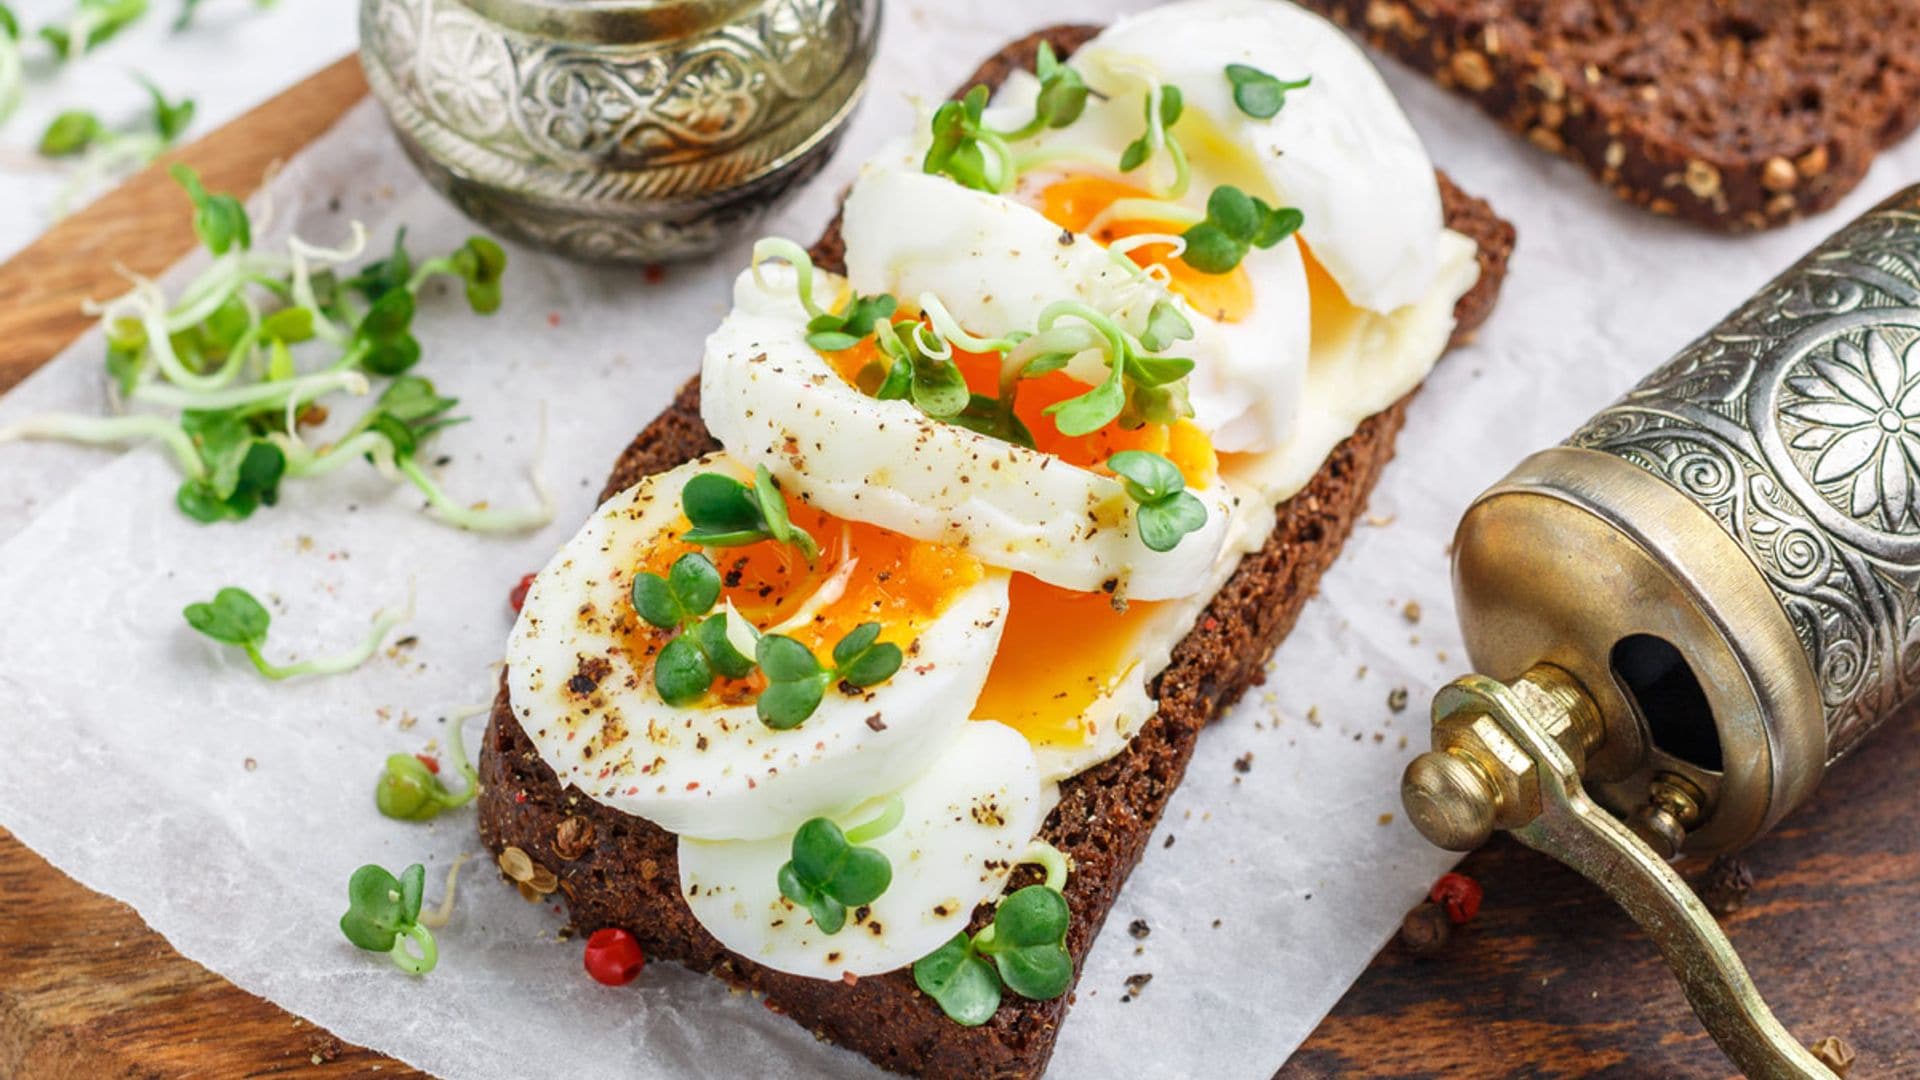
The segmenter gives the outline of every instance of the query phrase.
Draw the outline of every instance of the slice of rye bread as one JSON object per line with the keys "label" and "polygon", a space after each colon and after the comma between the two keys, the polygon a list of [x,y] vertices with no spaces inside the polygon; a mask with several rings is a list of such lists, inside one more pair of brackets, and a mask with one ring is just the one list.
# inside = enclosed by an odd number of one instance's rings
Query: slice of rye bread
{"label": "slice of rye bread", "polygon": [[[480,833],[495,853],[514,846],[554,873],[578,932],[621,926],[634,934],[650,959],[675,961],[764,994],[769,1003],[829,1041],[856,1051],[890,1069],[936,1077],[1029,1077],[1043,1072],[1071,996],[1036,1002],[1009,994],[989,1024],[969,1029],[947,1019],[904,970],[842,984],[777,973],[729,952],[699,925],[679,895],[675,836],[641,819],[614,811],[560,785],[514,718],[503,683],[481,754]],[[1351,529],[1391,452],[1407,406],[1405,399],[1369,419],[1336,450],[1307,487],[1278,508],[1275,529],[1263,549],[1246,557],[1152,686],[1159,709],[1120,755],[1059,785],[1061,801],[1044,826],[1041,836],[1071,857],[1074,869],[1065,891],[1073,916],[1067,942],[1077,971],[1188,763],[1199,730],[1261,679],[1264,663],[1295,620]],[[719,447],[700,420],[697,378],[625,449],[601,498]],[[1479,244],[1480,280],[1456,306],[1456,344],[1484,320],[1496,298],[1515,236],[1512,227],[1440,175],[1447,223]],[[997,85],[1011,69],[1030,68],[1040,40],[1066,54],[1093,35],[1099,27],[1065,26],[1044,30],[1005,48],[964,85]],[[812,251],[817,264],[836,271],[842,268],[837,222]],[[1013,888],[1036,879],[1023,867]],[[976,929],[992,912],[985,905],[975,915]]]}
{"label": "slice of rye bread", "polygon": [[1579,161],[1620,198],[1659,213],[1729,230],[1765,229],[1831,206],[1859,182],[1877,152],[1906,136],[1920,119],[1920,6],[1909,0],[1608,0],[1300,0],[1444,85],[1475,100],[1489,114],[1543,148]]}

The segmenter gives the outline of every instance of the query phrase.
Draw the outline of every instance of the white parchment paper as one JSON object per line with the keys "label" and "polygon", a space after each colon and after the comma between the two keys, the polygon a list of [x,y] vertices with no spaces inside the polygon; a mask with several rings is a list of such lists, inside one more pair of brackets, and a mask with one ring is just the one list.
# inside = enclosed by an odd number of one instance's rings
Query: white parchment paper
{"label": "white parchment paper", "polygon": [[[479,848],[470,811],[422,826],[379,818],[370,795],[382,756],[440,738],[448,709],[485,700],[510,621],[505,594],[583,519],[615,453],[696,367],[702,337],[721,315],[744,250],[648,284],[639,273],[582,268],[514,250],[505,309],[485,322],[462,313],[454,296],[424,305],[425,372],[460,397],[473,421],[440,436],[441,477],[458,498],[524,501],[542,400],[549,420],[543,470],[560,498],[557,522],[533,536],[482,539],[437,526],[366,472],[290,490],[283,505],[241,526],[199,528],[172,510],[172,466],[147,449],[116,456],[54,447],[0,446],[6,493],[0,500],[0,822],[81,882],[125,900],[190,958],[348,1038],[447,1076],[861,1075],[868,1066],[711,980],[659,963],[627,989],[601,988],[580,971],[580,943],[557,940],[558,908],[528,905],[487,870],[473,876],[442,939],[442,965],[422,984],[349,947],[336,930],[349,872],[363,862],[429,864],[430,901],[451,858]],[[1517,224],[1522,238],[1499,309],[1476,343],[1447,357],[1417,402],[1371,512],[1277,657],[1267,682],[1202,739],[1187,779],[1089,959],[1054,1062],[1054,1075],[1268,1076],[1307,1035],[1451,857],[1426,846],[1398,816],[1397,777],[1425,740],[1424,701],[1464,663],[1451,615],[1445,548],[1464,504],[1527,452],[1556,441],[1823,235],[1920,172],[1920,142],[1889,153],[1839,212],[1786,230],[1743,239],[1709,235],[1620,206],[1572,166],[1549,159],[1410,74],[1387,72],[1438,161]],[[940,94],[1003,40],[1047,22],[1108,17],[1115,5],[1086,0],[995,6],[988,17],[910,0],[892,3],[872,92],[838,160],[772,226],[804,242],[814,236],[862,155],[910,119],[906,93]],[[314,240],[336,240],[354,215],[376,226],[376,244],[405,221],[421,251],[452,246],[469,227],[414,178],[369,105],[298,159],[270,190],[282,216]],[[357,639],[374,609],[417,594],[416,644],[345,678],[273,686],[186,630],[179,609],[229,583],[274,598],[273,655],[314,655]],[[89,338],[0,403],[0,422],[38,407],[100,401],[99,342]],[[1128,976],[1151,973],[1137,1001],[1124,998]],[[1125,931],[1138,918],[1152,929],[1143,941]]]}

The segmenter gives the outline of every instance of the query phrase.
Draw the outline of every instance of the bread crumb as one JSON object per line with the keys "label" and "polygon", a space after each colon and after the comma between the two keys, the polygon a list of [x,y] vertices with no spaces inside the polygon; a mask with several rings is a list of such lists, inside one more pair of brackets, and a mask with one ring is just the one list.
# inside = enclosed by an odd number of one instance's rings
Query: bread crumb
{"label": "bread crumb", "polygon": [[1377,824],[1383,827],[1390,825],[1394,819],[1394,814],[1390,812],[1380,814]]}
{"label": "bread crumb", "polygon": [[1417,601],[1409,600],[1402,609],[1403,618],[1410,624],[1416,625],[1421,621],[1422,609]]}

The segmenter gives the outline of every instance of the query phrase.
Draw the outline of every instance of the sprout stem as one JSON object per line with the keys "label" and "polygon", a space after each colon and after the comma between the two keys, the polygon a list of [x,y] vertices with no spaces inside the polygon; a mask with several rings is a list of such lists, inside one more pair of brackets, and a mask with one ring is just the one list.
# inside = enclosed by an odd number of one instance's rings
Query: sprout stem
{"label": "sprout stem", "polygon": [[903,799],[896,793],[888,796],[887,801],[877,816],[862,824],[846,830],[845,837],[849,844],[859,845],[881,837],[896,828],[904,818],[905,809]]}
{"label": "sprout stem", "polygon": [[1052,845],[1040,840],[1034,840],[1022,855],[1020,862],[1038,865],[1045,870],[1045,886],[1057,892],[1063,889],[1069,875],[1069,866],[1066,856]]}
{"label": "sprout stem", "polygon": [[132,396],[137,400],[169,408],[218,411],[244,408],[266,410],[283,408],[291,403],[302,404],[331,392],[342,391],[358,396],[369,392],[370,384],[366,376],[356,371],[339,371],[329,370],[285,381],[196,392],[178,387],[149,384],[136,388]]}
{"label": "sprout stem", "polygon": [[453,861],[448,870],[444,894],[437,908],[422,910],[417,920],[418,924],[429,929],[440,929],[450,921],[455,901],[458,875],[462,867],[474,857],[470,853],[462,853]]}
{"label": "sprout stem", "polygon": [[[437,964],[438,954],[436,942],[430,930],[419,921],[400,931],[389,954],[394,964],[409,975],[422,976],[432,971]],[[417,947],[417,953],[408,947],[410,941]]]}
{"label": "sprout stem", "polygon": [[342,654],[278,666],[265,658],[256,642],[244,643],[245,651],[255,667],[263,676],[277,681],[295,677],[339,674],[356,669],[372,658],[392,630],[413,617],[413,600],[411,595],[404,610],[398,612],[380,611],[375,614],[368,636],[359,644]]}
{"label": "sprout stem", "polygon": [[163,417],[145,414],[114,417],[97,417],[60,413],[50,413],[27,418],[14,424],[0,428],[0,442],[24,439],[52,439],[90,445],[114,445],[136,440],[155,439],[165,443],[180,468],[191,479],[202,479],[206,474],[205,467],[191,439],[176,421]]}

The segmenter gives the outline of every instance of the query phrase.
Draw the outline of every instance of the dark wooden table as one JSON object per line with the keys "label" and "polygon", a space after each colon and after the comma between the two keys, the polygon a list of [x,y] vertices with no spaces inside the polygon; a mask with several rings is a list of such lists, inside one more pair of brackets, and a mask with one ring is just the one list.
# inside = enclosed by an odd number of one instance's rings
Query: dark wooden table
{"label": "dark wooden table", "polygon": [[[1495,1077],[1720,1077],[1730,1074],[1648,943],[1595,891],[1570,872],[1514,844],[1501,842],[1468,858],[1463,869],[1483,882],[1488,900],[1478,920],[1437,957],[1416,958],[1390,945],[1280,1076]],[[391,1060],[347,1044],[185,960],[124,905],[80,887],[0,829],[0,1077],[187,1077],[420,1075]],[[1784,1021],[1805,1038],[1841,1034],[1861,1051],[1855,1076],[1920,1076],[1920,718],[1896,721],[1828,780],[1812,804],[1747,855],[1757,885],[1728,928]],[[182,199],[161,163],[60,225],[0,269],[0,391],[25,377],[88,326],[78,301],[115,289],[115,263],[157,274],[194,243]],[[349,58],[179,153],[217,190],[251,191],[269,163],[297,151],[366,94],[358,66]]]}

